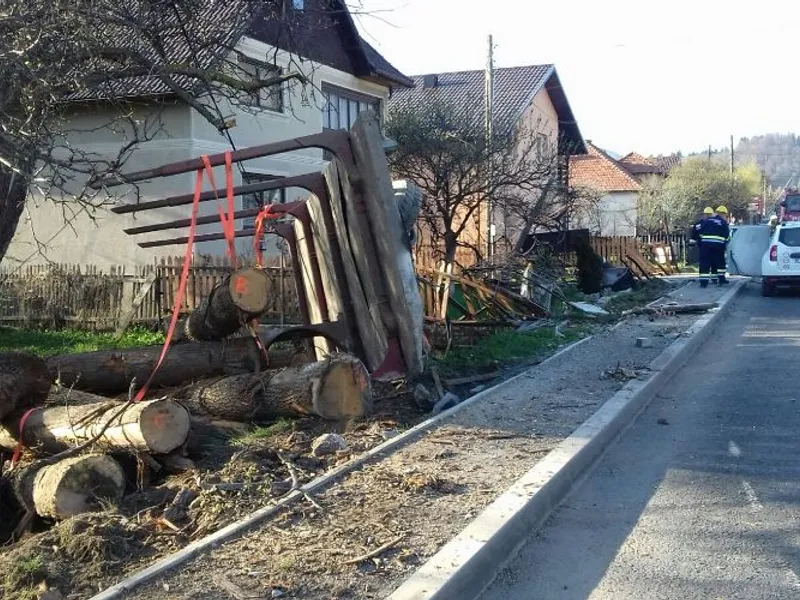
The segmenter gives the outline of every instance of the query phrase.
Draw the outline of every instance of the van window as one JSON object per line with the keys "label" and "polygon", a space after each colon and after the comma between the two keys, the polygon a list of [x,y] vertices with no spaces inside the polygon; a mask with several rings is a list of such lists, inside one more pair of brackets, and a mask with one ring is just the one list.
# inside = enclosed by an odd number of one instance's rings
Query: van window
{"label": "van window", "polygon": [[779,241],[783,244],[787,246],[794,247],[800,247],[800,227],[794,227],[792,228],[782,228],[779,235]]}

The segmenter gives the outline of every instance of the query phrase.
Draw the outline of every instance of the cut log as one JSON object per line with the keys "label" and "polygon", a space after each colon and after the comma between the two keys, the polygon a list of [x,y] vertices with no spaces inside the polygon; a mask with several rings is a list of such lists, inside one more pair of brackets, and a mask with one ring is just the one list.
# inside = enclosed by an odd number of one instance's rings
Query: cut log
{"label": "cut log", "polygon": [[338,420],[363,416],[371,410],[372,396],[369,376],[363,363],[356,358],[348,355],[336,354],[318,362],[277,371],[223,378],[193,387],[190,394],[182,402],[187,405],[192,413],[235,421],[270,421],[280,417],[298,417],[316,415],[329,420]]}
{"label": "cut log", "polygon": [[263,314],[268,308],[268,277],[263,270],[251,267],[235,270],[218,284],[201,301],[185,322],[185,334],[189,339],[197,341],[210,341],[224,339],[237,331],[247,322]]}
{"label": "cut log", "polygon": [[[63,386],[104,394],[112,395],[127,392],[133,377],[141,386],[150,377],[162,350],[161,345],[142,348],[95,352],[50,358],[46,361],[52,377],[59,379]],[[205,342],[176,344],[171,347],[150,387],[166,387],[177,386],[187,382],[215,376],[249,373],[267,368],[266,359],[251,338],[238,338],[221,342]],[[297,352],[293,349],[283,350],[269,350],[269,366],[277,368],[288,366]]]}
{"label": "cut log", "polygon": [[50,391],[52,378],[45,362],[37,356],[21,353],[0,353],[0,421],[7,415],[20,409],[39,405],[44,402]]}
{"label": "cut log", "polygon": [[[178,403],[167,400],[154,400],[131,404],[122,411],[123,403],[107,400],[102,402],[72,406],[55,406],[33,411],[25,421],[22,437],[24,445],[38,454],[54,454],[78,445],[92,439],[105,429],[96,443],[99,447],[124,450],[134,450],[156,454],[165,454],[181,446],[187,439],[190,427],[190,417],[187,410]],[[20,418],[6,419],[5,425],[0,425],[0,447],[11,449],[17,446],[20,429]]]}
{"label": "cut log", "polygon": [[21,504],[42,517],[57,519],[64,519],[75,515],[100,509],[107,503],[118,504],[123,497],[125,485],[125,477],[122,467],[110,457],[105,455],[83,455],[67,458],[54,464],[48,464],[34,463],[18,475],[15,487],[15,493]]}

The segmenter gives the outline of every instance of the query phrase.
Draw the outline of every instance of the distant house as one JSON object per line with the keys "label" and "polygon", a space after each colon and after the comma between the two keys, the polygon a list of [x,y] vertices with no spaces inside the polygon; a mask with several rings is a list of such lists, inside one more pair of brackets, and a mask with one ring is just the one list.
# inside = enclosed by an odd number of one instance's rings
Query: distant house
{"label": "distant house", "polygon": [[[586,146],[554,65],[546,64],[494,69],[494,102],[493,128],[496,133],[510,133],[516,127],[523,126],[536,137],[537,147],[543,152],[555,152],[558,156],[559,169],[564,189],[568,178],[568,155],[586,153]],[[413,76],[414,86],[395,90],[388,104],[390,111],[419,107],[428,103],[439,102],[457,109],[468,118],[485,119],[485,70],[474,70]],[[474,224],[465,234],[467,242],[480,248],[486,248],[487,210],[481,210],[475,215]],[[513,239],[515,223],[499,209],[495,214],[495,239]]]}
{"label": "distant house", "polygon": [[[232,59],[258,79],[299,70],[311,81],[305,86],[293,81],[251,95],[244,99],[248,111],[221,98],[218,103],[225,118],[235,119],[235,125],[229,132],[237,148],[263,144],[334,129],[349,129],[361,111],[373,109],[383,118],[391,91],[414,85],[360,36],[344,0],[308,0],[287,3],[285,10],[291,13],[293,28],[290,36],[280,22],[257,15],[243,25],[240,21],[249,0],[231,0],[212,4],[208,10],[208,27],[234,40],[237,53]],[[182,254],[181,245],[144,250],[137,245],[139,241],[184,235],[182,231],[131,237],[122,232],[128,227],[187,217],[187,207],[167,208],[143,212],[135,216],[114,214],[104,207],[83,214],[79,211],[31,197],[4,263],[52,261],[91,264],[98,266],[148,264],[157,258]],[[132,117],[142,124],[149,118],[157,118],[162,126],[155,138],[138,146],[122,170],[129,172],[231,149],[230,141],[196,111],[178,99],[157,77],[133,80],[127,94]],[[121,133],[103,128],[121,115],[119,107],[91,94],[75,100],[68,127],[78,133],[72,143],[102,156],[114,156],[126,141]],[[247,161],[242,174],[234,168],[236,186],[245,178],[250,182],[319,171],[327,164],[322,151],[312,149]],[[192,174],[156,180],[142,185],[138,192],[142,200],[192,192]],[[282,190],[237,198],[237,210],[296,199],[307,193],[300,190]],[[179,39],[169,50],[178,64],[192,54],[185,39]],[[224,242],[198,243],[196,254],[220,255],[225,252]],[[135,201],[131,189],[111,188],[116,204]],[[215,214],[215,203],[201,203],[201,214]],[[242,253],[253,247],[250,238],[237,240]],[[199,227],[200,233],[221,231],[219,224]],[[204,68],[214,65],[215,56],[201,56]],[[221,171],[217,176],[218,187],[225,182]],[[239,220],[238,229],[248,225]]]}
{"label": "distant house", "polygon": [[618,159],[613,158],[609,153],[587,140],[588,154],[570,157],[570,187],[581,188],[596,193],[599,197],[596,208],[573,222],[573,227],[585,227],[602,236],[635,236],[638,231],[638,209],[640,192],[648,177],[665,178],[670,169],[680,162],[680,157],[676,156],[645,157],[635,152],[630,153]]}

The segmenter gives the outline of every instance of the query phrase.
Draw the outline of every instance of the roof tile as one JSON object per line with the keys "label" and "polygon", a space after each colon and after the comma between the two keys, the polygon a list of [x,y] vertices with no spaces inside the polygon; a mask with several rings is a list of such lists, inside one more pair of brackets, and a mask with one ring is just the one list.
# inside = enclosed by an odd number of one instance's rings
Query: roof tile
{"label": "roof tile", "polygon": [[603,192],[637,192],[641,189],[640,185],[622,165],[596,146],[587,142],[588,154],[570,157],[570,185],[574,187],[584,187]]}

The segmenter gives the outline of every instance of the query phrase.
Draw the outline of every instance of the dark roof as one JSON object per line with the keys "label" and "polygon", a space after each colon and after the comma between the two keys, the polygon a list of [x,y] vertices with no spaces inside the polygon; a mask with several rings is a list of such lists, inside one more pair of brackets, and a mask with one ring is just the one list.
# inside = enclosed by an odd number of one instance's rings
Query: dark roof
{"label": "dark roof", "polygon": [[408,89],[414,85],[414,81],[400,72],[371,45],[365,40],[359,36],[359,39],[362,46],[368,62],[373,70],[374,74],[399,84]]}
{"label": "dark roof", "polygon": [[[118,44],[124,39],[125,45],[143,53],[147,59],[157,64],[189,64],[204,70],[212,66],[224,52],[246,34],[257,36],[257,32],[251,31],[251,26],[257,17],[269,19],[262,11],[268,10],[269,3],[260,4],[245,0],[228,0],[223,3],[213,0],[198,0],[191,18],[179,23],[175,10],[163,9],[159,19],[158,32],[163,42],[164,56],[158,55],[151,45],[142,40],[138,31],[134,26],[127,27],[123,25],[108,28],[107,36],[109,43]],[[376,80],[389,85],[412,86],[413,82],[394,67],[376,50],[362,39],[343,0],[329,0],[326,10],[336,17],[335,21],[339,27],[340,35],[349,40],[345,46],[350,56],[353,74],[359,77]],[[130,96],[169,95],[173,91],[157,74],[103,81],[102,87],[89,85],[71,95],[68,99],[74,101]],[[135,12],[138,7],[149,7],[141,10],[152,10],[152,5],[141,0],[127,0],[120,10]],[[175,82],[187,91],[197,85],[197,80],[189,77],[175,77]],[[187,40],[186,32],[190,35],[191,42]]]}
{"label": "dark roof", "polygon": [[[559,129],[565,133],[568,140],[577,146],[579,152],[585,152],[585,145],[575,119],[557,75],[554,65],[548,64],[494,69],[494,108],[495,128],[500,132],[510,131],[542,88],[547,90],[558,115]],[[414,87],[410,89],[395,90],[389,102],[389,110],[401,110],[405,108],[413,108],[436,101],[455,108],[466,118],[483,120],[485,101],[485,70],[466,71],[413,76]],[[425,82],[434,79],[437,83],[432,87],[426,86]]]}

